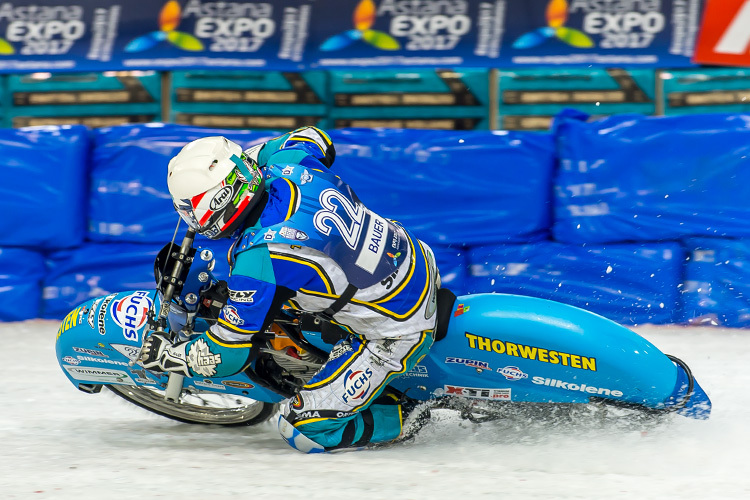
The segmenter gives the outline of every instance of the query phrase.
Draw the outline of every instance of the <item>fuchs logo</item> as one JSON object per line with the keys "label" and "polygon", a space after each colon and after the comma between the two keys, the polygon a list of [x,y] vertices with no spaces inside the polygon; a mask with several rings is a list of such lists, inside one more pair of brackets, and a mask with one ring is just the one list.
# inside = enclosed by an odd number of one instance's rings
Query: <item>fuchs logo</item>
{"label": "fuchs logo", "polygon": [[230,305],[227,305],[223,308],[222,312],[226,320],[230,323],[234,325],[242,325],[246,322],[240,316],[236,308]]}
{"label": "fuchs logo", "polygon": [[125,48],[125,52],[140,52],[150,49],[159,43],[166,40],[174,46],[183,50],[192,51],[200,51],[204,50],[203,43],[197,38],[187,33],[175,30],[181,22],[182,14],[182,10],[179,3],[175,0],[169,0],[162,8],[159,14],[158,24],[159,29],[138,37],[130,41]]}
{"label": "fuchs logo", "polygon": [[361,400],[369,393],[371,378],[373,375],[372,369],[368,367],[364,370],[350,370],[346,373],[344,386],[345,392],[342,396],[342,400],[346,403],[355,400]]}
{"label": "fuchs logo", "polygon": [[224,186],[212,199],[209,206],[210,210],[215,211],[219,210],[223,208],[229,204],[233,190],[232,186]]}
{"label": "fuchs logo", "polygon": [[121,299],[113,301],[111,308],[112,317],[115,323],[122,328],[125,339],[132,341],[138,341],[138,332],[144,325],[148,318],[148,312],[152,308],[153,302],[146,291],[139,291]]}
{"label": "fuchs logo", "polygon": [[578,48],[590,48],[594,46],[593,41],[584,33],[576,29],[565,26],[568,16],[568,2],[565,0],[550,0],[546,9],[546,18],[547,26],[539,28],[533,31],[524,34],[515,40],[512,47],[516,49],[525,49],[532,48],[541,44],[548,39],[554,37],[570,46]]}
{"label": "fuchs logo", "polygon": [[521,370],[515,366],[506,366],[497,370],[497,372],[501,374],[508,380],[514,381],[523,379],[528,378],[528,375]]}

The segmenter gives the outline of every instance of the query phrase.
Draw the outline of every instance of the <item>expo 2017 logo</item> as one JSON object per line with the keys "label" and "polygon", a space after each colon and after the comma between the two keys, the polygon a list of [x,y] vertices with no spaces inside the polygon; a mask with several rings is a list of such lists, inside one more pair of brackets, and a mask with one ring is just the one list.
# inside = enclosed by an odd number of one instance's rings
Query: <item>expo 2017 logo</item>
{"label": "expo 2017 logo", "polygon": [[320,51],[336,51],[344,48],[359,40],[361,40],[378,49],[385,50],[399,50],[401,47],[398,41],[387,33],[381,31],[370,29],[375,22],[376,14],[376,7],[373,0],[361,0],[355,9],[353,15],[353,21],[354,29],[345,31],[329,38],[320,45]]}
{"label": "expo 2017 logo", "polygon": [[522,35],[513,43],[512,47],[518,49],[525,49],[537,46],[549,38],[555,37],[567,44],[573,47],[580,48],[588,48],[593,47],[594,43],[586,34],[578,30],[565,26],[568,15],[568,2],[565,0],[550,0],[547,6],[546,13],[547,26],[526,33]]}
{"label": "expo 2017 logo", "polygon": [[130,41],[125,48],[125,52],[139,52],[147,50],[153,47],[164,40],[181,49],[191,51],[200,51],[204,49],[202,42],[197,38],[190,34],[176,30],[181,20],[181,8],[179,4],[176,0],[170,0],[164,5],[159,14],[158,23],[159,29],[136,38]]}

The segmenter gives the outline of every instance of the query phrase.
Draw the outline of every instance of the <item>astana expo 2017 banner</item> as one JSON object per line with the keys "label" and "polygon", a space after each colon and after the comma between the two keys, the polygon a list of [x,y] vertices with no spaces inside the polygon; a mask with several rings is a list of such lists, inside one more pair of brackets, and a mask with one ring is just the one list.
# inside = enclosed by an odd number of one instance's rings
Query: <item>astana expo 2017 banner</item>
{"label": "astana expo 2017 banner", "polygon": [[676,67],[690,66],[705,0],[292,0],[242,1],[172,0],[0,0],[0,72],[77,71],[201,68],[295,70],[365,67],[525,67],[537,65]]}

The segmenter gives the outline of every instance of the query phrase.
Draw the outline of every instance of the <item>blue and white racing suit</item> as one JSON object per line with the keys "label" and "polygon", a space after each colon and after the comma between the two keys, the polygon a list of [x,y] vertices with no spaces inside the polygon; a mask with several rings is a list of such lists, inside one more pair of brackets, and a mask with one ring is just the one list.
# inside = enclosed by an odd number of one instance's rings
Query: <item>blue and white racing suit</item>
{"label": "blue and white racing suit", "polygon": [[[268,200],[258,216],[253,217],[233,246],[231,275],[228,280],[229,299],[216,324],[198,339],[212,356],[204,356],[200,367],[189,365],[192,372],[224,377],[245,370],[254,334],[265,330],[285,302],[296,309],[313,312],[331,311],[334,303],[333,321],[353,334],[335,345],[328,360],[300,392],[285,405],[279,430],[291,445],[303,451],[319,451],[359,446],[396,439],[402,431],[402,412],[399,404],[374,402],[393,379],[412,369],[431,347],[436,323],[436,295],[439,279],[434,257],[429,247],[397,223],[370,211],[356,196],[349,186],[322,164],[331,141],[326,134],[314,128],[305,128],[268,143],[261,151],[258,162],[265,167]],[[220,362],[206,366],[206,359]],[[350,299],[336,302],[343,294]]]}

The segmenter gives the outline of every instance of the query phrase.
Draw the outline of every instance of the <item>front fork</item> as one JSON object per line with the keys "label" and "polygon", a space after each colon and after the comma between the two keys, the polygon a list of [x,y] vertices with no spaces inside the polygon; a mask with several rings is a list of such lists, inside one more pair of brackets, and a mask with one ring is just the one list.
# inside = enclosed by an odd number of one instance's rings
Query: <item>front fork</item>
{"label": "front fork", "polygon": [[[191,250],[196,234],[193,229],[188,228],[179,251],[172,255],[174,262],[170,275],[165,277],[162,272],[162,282],[166,277],[167,285],[164,291],[158,316],[155,321],[156,326],[152,333],[158,333],[168,335],[174,340],[175,335],[173,332],[167,333],[166,329],[168,316],[173,298],[178,286],[185,284],[180,279],[185,266],[189,267],[193,260],[189,255],[189,251]],[[184,375],[170,371],[164,396],[167,401],[174,402],[178,402],[184,385]],[[139,351],[136,360],[140,358],[141,352]],[[135,360],[130,363],[134,364]]]}

